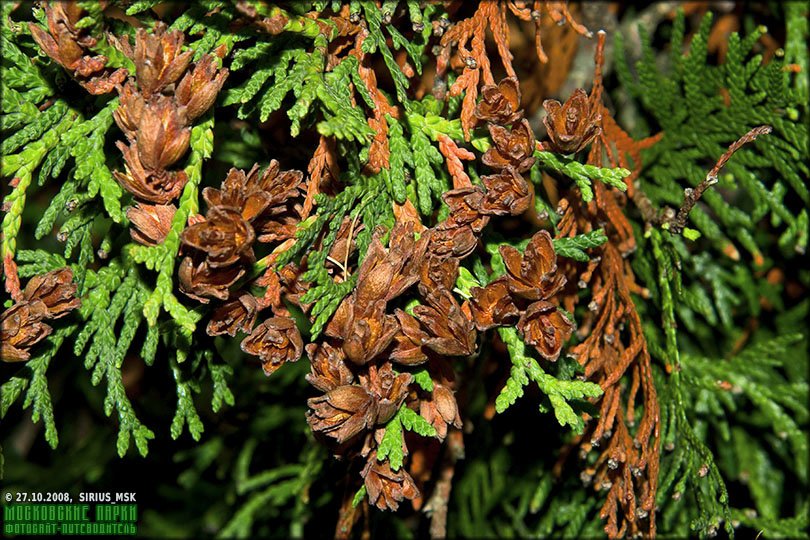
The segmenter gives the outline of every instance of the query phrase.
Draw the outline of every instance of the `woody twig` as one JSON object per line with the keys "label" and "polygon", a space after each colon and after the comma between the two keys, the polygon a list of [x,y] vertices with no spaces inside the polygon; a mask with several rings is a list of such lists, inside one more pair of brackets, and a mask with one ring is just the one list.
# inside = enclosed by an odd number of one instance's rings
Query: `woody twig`
{"label": "woody twig", "polygon": [[680,234],[684,232],[689,214],[708,189],[719,182],[718,174],[734,153],[744,145],[755,140],[758,136],[772,132],[771,126],[764,125],[752,129],[728,147],[728,149],[719,159],[704,179],[694,188],[685,188],[684,193],[684,199],[680,207],[677,211],[669,206],[660,211],[656,210],[652,202],[637,186],[633,198],[645,221],[652,225],[656,225],[675,234]]}

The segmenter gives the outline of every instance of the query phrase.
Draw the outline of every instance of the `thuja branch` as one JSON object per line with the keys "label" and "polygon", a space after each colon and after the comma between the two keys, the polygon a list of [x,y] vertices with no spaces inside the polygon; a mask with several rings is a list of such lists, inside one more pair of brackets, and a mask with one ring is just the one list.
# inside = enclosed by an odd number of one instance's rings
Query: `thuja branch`
{"label": "thuja branch", "polygon": [[213,116],[191,130],[191,153],[188,165],[185,170],[188,177],[188,181],[181,196],[178,209],[173,218],[170,230],[160,247],[154,248],[159,250],[159,272],[157,286],[144,307],[144,314],[150,325],[156,324],[160,304],[180,323],[187,332],[193,331],[199,315],[181,305],[173,293],[173,275],[180,243],[180,235],[188,222],[188,218],[199,211],[199,184],[201,180],[203,160],[211,155],[213,143]]}
{"label": "thuja branch", "polygon": [[273,35],[288,32],[295,33],[310,38],[316,38],[321,35],[327,35],[329,40],[333,39],[337,29],[336,25],[332,21],[295,15],[278,6],[270,6],[261,2],[249,0],[240,0],[237,4],[237,9],[252,18],[256,18],[256,24],[262,29]]}
{"label": "thuja branch", "polygon": [[695,239],[697,232],[689,230],[686,225],[689,214],[706,191],[712,186],[717,184],[719,172],[733,155],[744,145],[755,140],[758,136],[772,132],[771,126],[764,125],[754,128],[730,145],[728,149],[719,159],[703,180],[694,188],[685,188],[684,193],[684,199],[677,213],[671,206],[657,212],[648,197],[639,189],[635,190],[633,198],[647,223],[658,226],[675,234],[685,234]]}
{"label": "thuja branch", "polygon": [[16,249],[16,239],[19,232],[26,199],[26,192],[31,182],[34,172],[48,153],[59,143],[61,135],[65,133],[74,123],[79,115],[71,110],[65,116],[61,122],[47,132],[36,142],[27,146],[22,152],[9,156],[4,156],[1,175],[5,177],[15,175],[10,184],[14,190],[3,200],[3,210],[6,214],[3,219],[2,226],[2,247],[0,251],[0,257],[5,259],[7,255],[13,255]]}

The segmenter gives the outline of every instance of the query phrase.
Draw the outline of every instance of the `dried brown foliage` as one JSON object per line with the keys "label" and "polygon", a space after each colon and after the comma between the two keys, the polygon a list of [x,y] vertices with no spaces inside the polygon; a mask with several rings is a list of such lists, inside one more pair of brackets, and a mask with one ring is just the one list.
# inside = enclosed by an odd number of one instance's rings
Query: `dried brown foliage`
{"label": "dried brown foliage", "polygon": [[517,78],[512,62],[513,56],[510,50],[510,27],[507,21],[508,12],[522,21],[532,21],[535,25],[535,43],[537,55],[541,62],[547,62],[548,58],[543,48],[541,37],[544,14],[549,16],[555,23],[569,24],[580,35],[589,35],[588,30],[574,20],[565,2],[554,2],[513,0],[505,2],[480,2],[475,12],[471,17],[457,22],[444,32],[440,41],[440,50],[437,59],[437,76],[442,77],[450,66],[463,68],[462,73],[449,89],[450,96],[464,95],[461,117],[465,137],[469,140],[470,130],[474,127],[479,85],[494,86],[495,80],[486,48],[487,32],[491,33],[503,68],[508,78]]}
{"label": "dried brown foliage", "polygon": [[[599,399],[600,414],[598,420],[592,420],[578,442],[583,455],[598,448],[599,456],[594,465],[586,468],[581,475],[599,491],[608,491],[600,515],[606,522],[605,531],[611,537],[640,534],[655,535],[655,503],[659,458],[659,412],[650,359],[640,320],[631,293],[645,293],[635,282],[633,271],[625,257],[636,248],[630,225],[622,209],[626,202],[626,195],[596,182],[594,200],[586,205],[576,194],[562,201],[563,216],[559,224],[559,236],[568,237],[593,230],[602,222],[609,241],[599,249],[598,256],[584,273],[577,267],[568,268],[570,280],[581,288],[588,288],[591,292],[588,312],[579,329],[585,339],[570,350],[585,370],[585,377],[600,385],[605,394]],[[601,67],[605,33],[600,33],[596,57],[597,68],[594,87],[590,95],[590,108],[601,111],[601,132],[592,143],[588,163],[601,166],[606,155],[611,166],[627,165],[627,156],[633,156],[636,176],[641,166],[640,147],[651,142],[637,143],[621,130],[601,102]],[[564,305],[570,312],[580,300],[579,291],[572,289],[564,297]]]}

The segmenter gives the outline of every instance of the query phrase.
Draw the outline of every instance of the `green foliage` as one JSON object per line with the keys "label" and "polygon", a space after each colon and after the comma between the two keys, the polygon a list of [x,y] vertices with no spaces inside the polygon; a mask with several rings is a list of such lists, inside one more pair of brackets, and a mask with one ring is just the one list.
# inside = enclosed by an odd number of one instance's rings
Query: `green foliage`
{"label": "green foliage", "polygon": [[[278,7],[269,8],[257,3],[252,4],[262,16],[287,16],[281,40],[272,43],[259,38],[255,43],[234,51],[231,69],[237,72],[252,64],[252,74],[240,85],[227,91],[224,105],[240,104],[238,116],[245,119],[258,110],[260,122],[267,120],[272,113],[280,109],[285,99],[291,92],[295,102],[286,109],[291,122],[291,135],[296,136],[300,133],[302,120],[318,116],[324,118],[317,123],[317,131],[323,135],[366,144],[374,134],[361,109],[353,104],[355,100],[354,90],[366,106],[371,108],[375,106],[368,89],[359,74],[357,57],[347,56],[327,72],[325,52],[329,45],[337,36],[333,22],[325,17],[318,20],[296,16]],[[410,84],[394,59],[381,25],[385,13],[371,2],[363,2],[362,7],[367,19],[369,33],[362,48],[367,54],[379,51],[394,81],[398,100],[407,106],[406,89]],[[409,41],[392,26],[385,25],[396,50],[405,47],[417,72],[421,74],[422,53],[430,33],[428,24],[417,36],[416,41]],[[415,9],[411,15],[423,20],[430,17],[436,8],[429,5],[422,11]]]}
{"label": "green foliage", "polygon": [[16,238],[19,233],[21,222],[21,216],[26,200],[26,192],[32,180],[34,171],[40,165],[47,154],[57,146],[60,136],[68,130],[77,117],[76,113],[70,112],[57,125],[45,132],[41,138],[35,142],[27,145],[24,150],[16,154],[5,156],[0,174],[5,177],[13,175],[16,180],[13,191],[5,197],[6,212],[2,224],[3,241],[0,255],[13,254],[16,249]]}
{"label": "green foliage", "polygon": [[[141,313],[148,292],[139,280],[135,269],[125,270],[113,260],[110,265],[94,273],[88,272],[88,294],[80,309],[80,316],[87,322],[75,338],[73,352],[78,357],[84,356],[84,367],[92,371],[91,382],[97,386],[105,377],[107,381],[107,393],[104,403],[104,410],[107,417],[117,410],[119,425],[117,447],[120,457],[127,453],[132,436],[141,455],[145,456],[148,451],[148,440],[154,439],[154,433],[139,420],[124,388],[121,370],[124,358],[142,318]],[[115,328],[122,316],[121,327],[116,340]]]}
{"label": "green foliage", "polygon": [[[200,209],[201,189],[218,185],[229,167],[247,168],[275,157],[303,170],[314,137],[334,143],[341,173],[323,182],[311,216],[298,226],[295,243],[275,264],[304,262],[306,315],[292,305],[306,341],[316,340],[354,285],[376,227],[391,231],[394,205],[411,201],[427,227],[447,217],[442,195],[453,185],[438,142],[445,136],[479,156],[490,144],[487,129],[479,125],[465,142],[459,117],[462,97],[435,99],[456,77],[450,73],[426,91],[422,73],[432,76],[440,34],[469,7],[449,12],[435,2],[358,0],[347,7],[362,26],[364,61],[349,53],[354,34],[340,36],[333,16],[345,7],[337,1],[287,2],[204,0],[192,4],[114,0],[107,11],[98,2],[81,1],[86,16],[77,24],[97,39],[90,52],[133,72],[134,64],[108,43],[103,34],[132,35],[132,25],[109,15],[119,8],[149,30],[162,11],[173,29],[182,30],[195,60],[214,50],[231,73],[215,107],[192,127],[190,151],[182,163],[189,178],[165,242],[152,248],[131,242],[125,211],[132,201],[111,174],[123,166],[112,142],[123,138],[112,122],[118,99],[85,94],[66,70],[43,54],[27,30],[28,19],[46,27],[44,9],[1,2],[0,172],[5,182],[1,256],[14,255],[22,280],[68,265],[75,277],[83,307],[51,324],[55,331],[32,349],[30,362],[3,365],[0,411],[4,436],[29,414],[43,435],[30,444],[60,448],[46,459],[37,446],[3,445],[4,487],[14,490],[64,491],[66,484],[90,491],[128,479],[168,477],[142,486],[160,508],[144,508],[141,532],[149,536],[294,537],[333,534],[331,517],[348,496],[357,507],[368,492],[312,438],[305,419],[307,361],[286,366],[269,380],[239,352],[239,340],[207,337],[203,328],[211,307],[192,304],[176,291],[181,232]],[[661,458],[657,526],[661,537],[761,534],[767,537],[805,537],[809,521],[808,474],[807,290],[810,276],[796,258],[806,250],[808,225],[807,8],[798,2],[772,7],[777,41],[784,33],[784,48],[764,63],[759,14],[739,16],[744,35],[731,34],[722,62],[709,53],[712,14],[694,28],[683,14],[641,34],[641,58],[631,64],[618,31],[615,68],[605,65],[607,103],[637,139],[663,130],[661,141],[645,151],[637,185],[657,207],[677,206],[730,144],[753,126],[768,124],[775,130],[737,152],[688,218],[692,228],[681,237],[644,225],[630,199],[624,210],[633,223],[639,250],[627,256],[643,293],[636,298],[650,354],[660,406]],[[602,390],[584,379],[577,361],[565,355],[553,364],[541,360],[511,326],[486,335],[480,355],[454,361],[448,370],[464,421],[464,457],[456,462],[448,514],[448,537],[601,537],[601,495],[581,485],[572,447]],[[531,172],[537,216],[557,232],[556,194],[540,189],[544,172],[555,178],[562,194],[574,187],[586,203],[594,200],[593,181],[626,192],[629,170],[587,166],[575,157],[538,151]],[[505,273],[498,246],[526,247],[528,222],[493,218],[467,268],[461,267],[454,293],[467,300],[471,290]],[[406,467],[405,430],[431,439],[438,433],[411,405],[403,405],[385,425],[376,456],[398,471]],[[592,232],[552,241],[565,270],[584,267],[613,232],[598,216]],[[369,514],[369,530],[404,536],[416,519]],[[351,224],[359,249],[344,261],[328,258],[342,224]],[[371,155],[380,99],[396,109],[386,109],[388,155]],[[433,358],[427,364],[406,368],[419,395],[435,390]],[[463,165],[475,185],[488,171],[477,159]],[[260,245],[250,279],[264,271],[271,255]],[[259,17],[282,21],[276,33],[249,21],[253,9]],[[435,454],[442,464],[457,449],[448,445]],[[433,484],[417,480],[429,505]],[[118,428],[100,428],[102,409]],[[372,96],[367,69],[373,71],[378,89]],[[669,52],[656,51],[661,38],[670,40]],[[437,441],[422,440],[419,449],[440,447]],[[409,312],[417,300],[392,304]],[[524,103],[533,126],[540,118]],[[389,167],[372,172],[372,159]],[[569,318],[585,319],[580,305]]]}
{"label": "green foliage", "polygon": [[623,179],[630,175],[630,171],[623,168],[603,168],[581,163],[575,160],[573,156],[567,156],[546,152],[537,151],[534,155],[537,159],[538,166],[548,171],[552,171],[573,179],[579,188],[582,199],[586,202],[593,200],[593,191],[591,187],[592,180],[597,180],[625,192],[627,187]]}
{"label": "green foliage", "polygon": [[433,381],[428,370],[425,368],[419,368],[412,372],[414,382],[420,386],[424,390],[428,392],[432,392],[434,388]]}
{"label": "green foliage", "polygon": [[420,13],[418,6],[408,6],[409,17],[413,23],[423,23],[423,29],[419,32],[414,31],[414,38],[409,41],[393,25],[387,24],[383,25],[383,20],[389,20],[396,9],[396,2],[387,3],[378,8],[375,3],[367,0],[363,0],[359,2],[362,8],[369,31],[369,35],[363,43],[363,52],[372,53],[379,51],[392,78],[396,92],[397,99],[406,109],[410,108],[407,93],[409,82],[397,63],[388,45],[389,37],[384,35],[383,27],[389,35],[395,49],[405,49],[417,73],[421,75],[422,71],[422,55],[431,32],[430,25],[424,23],[437,8],[428,3]]}
{"label": "green foliage", "polygon": [[[454,484],[455,506],[450,514],[448,536],[468,537],[577,538],[595,538],[604,536],[598,513],[598,499],[591,493],[572,483],[563,484],[552,477],[547,468],[533,464],[543,445],[537,445],[537,437],[521,440],[519,433],[508,432],[501,438],[502,444],[489,446],[488,450],[477,450],[480,446],[470,452],[463,465],[463,476]],[[523,460],[514,458],[515,454],[522,454],[521,445],[527,446]],[[481,443],[493,443],[494,435],[488,435]]]}
{"label": "green foliage", "polygon": [[399,470],[402,466],[404,457],[405,443],[403,437],[403,429],[417,433],[424,437],[436,437],[436,429],[416,412],[404,405],[403,405],[391,419],[385,424],[385,431],[377,449],[377,459],[381,461],[388,460],[392,470]]}
{"label": "green foliage", "polygon": [[[348,268],[341,269],[343,281],[336,281],[326,266],[328,256],[344,219],[348,219],[358,227],[362,224],[365,228],[355,237],[360,249],[356,268],[361,264],[375,227],[379,225],[393,227],[393,212],[382,175],[356,176],[357,180],[334,197],[321,194],[316,197],[317,214],[299,226],[294,246],[281,254],[278,264],[283,265],[304,253],[321,236],[321,248],[317,251],[309,251],[307,269],[301,278],[313,284],[301,300],[306,303],[315,302],[310,312],[315,318],[310,330],[311,340],[318,336],[345,296],[351,292],[356,281],[356,273],[348,275]],[[347,261],[337,261],[333,266],[342,266]]]}
{"label": "green foliage", "polygon": [[[282,466],[252,475],[249,474],[249,467],[257,443],[249,441],[241,450],[236,463],[235,477],[236,491],[239,496],[248,496],[245,502],[219,532],[218,536],[226,538],[236,537],[241,538],[250,537],[254,521],[268,506],[279,508],[283,508],[293,501],[303,501],[300,497],[302,490],[306,490],[321,471],[324,456],[320,445],[309,444],[301,457],[301,462]],[[304,505],[296,504],[292,512],[301,520]],[[290,530],[291,535],[300,537],[300,524]]]}
{"label": "green foliage", "polygon": [[[673,24],[669,62],[664,70],[657,66],[652,46],[645,30],[641,27],[642,59],[635,64],[635,78],[625,58],[621,34],[616,36],[618,64],[617,71],[624,91],[655,119],[654,129],[664,129],[664,138],[644,154],[645,165],[640,186],[655,204],[681,205],[684,187],[693,187],[706,176],[706,164],[718,159],[729,145],[753,127],[764,124],[774,127],[773,133],[739,150],[728,164],[717,186],[702,197],[707,209],[697,206],[689,217],[711,246],[721,251],[734,241],[756,258],[762,256],[756,240],[757,225],[767,217],[774,230],[782,230],[778,245],[787,253],[804,251],[807,245],[807,207],[810,203],[808,157],[807,100],[799,82],[803,77],[790,75],[785,69],[785,57],[780,51],[769,63],[763,63],[761,55],[752,54],[752,47],[765,31],[761,26],[743,38],[734,32],[729,38],[727,54],[723,64],[715,66],[707,62],[707,42],[712,20],[711,12],[704,18],[686,53],[682,54],[685,19],[682,12]],[[791,47],[795,51],[797,36],[792,35]],[[797,197],[803,208],[790,204]],[[792,34],[802,31],[793,24]]]}
{"label": "green foliage", "polygon": [[32,408],[32,422],[38,422],[41,418],[45,426],[45,438],[52,448],[56,448],[59,440],[55,422],[53,407],[46,374],[49,365],[58,352],[65,339],[75,331],[76,325],[59,328],[47,338],[44,351],[37,357],[26,364],[23,374],[13,377],[2,385],[2,402],[0,406],[0,418],[5,417],[11,405],[19,398],[23,391],[28,388],[23,404],[23,408]]}
{"label": "green foliage", "polygon": [[602,229],[598,229],[593,231],[569,238],[558,238],[553,240],[555,251],[558,256],[566,257],[581,262],[586,262],[591,259],[584,250],[597,247],[608,241]]}
{"label": "green foliage", "polygon": [[357,507],[363,500],[367,494],[367,489],[364,483],[358,490],[354,496],[352,502],[352,507]]}
{"label": "green foliage", "polygon": [[[601,387],[593,383],[584,381],[560,380],[546,373],[535,359],[527,355],[526,347],[514,328],[501,328],[497,331],[508,348],[512,364],[510,377],[496,399],[495,404],[496,411],[501,413],[514,404],[517,399],[523,396],[525,386],[531,381],[535,382],[540,390],[547,398],[558,422],[563,426],[569,425],[577,433],[582,433],[585,426],[581,415],[577,413],[569,402],[599,397],[602,393]],[[541,412],[547,411],[548,407],[541,403]]]}
{"label": "green foliage", "polygon": [[[735,522],[778,534],[806,519],[806,509],[799,510],[792,524],[778,519],[780,502],[788,481],[774,461],[787,464],[800,485],[806,485],[808,472],[807,454],[808,434],[807,380],[799,371],[808,365],[806,328],[797,323],[807,314],[808,305],[806,301],[777,318],[778,335],[762,329],[747,337],[715,317],[712,324],[731,332],[730,345],[741,339],[749,341],[744,348],[730,353],[721,346],[716,353],[691,346],[689,337],[699,325],[694,324],[692,310],[713,314],[709,297],[696,294],[699,288],[685,289],[677,278],[677,268],[683,267],[671,235],[652,230],[649,235],[656,287],[650,286],[653,301],[661,310],[661,324],[650,322],[644,328],[651,354],[663,360],[669,374],[660,385],[663,457],[658,502],[664,508],[663,519],[665,528],[683,534],[711,535],[723,526],[728,534],[733,534]],[[754,514],[734,507],[726,486],[731,479],[745,484],[755,505]],[[675,332],[681,321],[686,322],[687,332]],[[718,302],[718,310],[731,310],[730,304]]]}

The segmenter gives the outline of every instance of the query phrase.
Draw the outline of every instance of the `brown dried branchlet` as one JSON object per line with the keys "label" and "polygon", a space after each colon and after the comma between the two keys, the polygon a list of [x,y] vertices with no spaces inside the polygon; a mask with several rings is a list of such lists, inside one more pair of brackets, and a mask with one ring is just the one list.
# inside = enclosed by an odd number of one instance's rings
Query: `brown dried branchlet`
{"label": "brown dried branchlet", "polygon": [[571,97],[563,104],[556,100],[550,99],[544,101],[543,106],[547,113],[544,122],[548,133],[549,139],[545,146],[552,152],[567,154],[572,154],[581,150],[596,138],[601,131],[601,116],[599,107],[593,107],[585,89],[576,89]]}
{"label": "brown dried branchlet", "polygon": [[360,475],[364,478],[370,502],[381,510],[397,510],[400,502],[405,499],[412,500],[419,496],[419,491],[412,477],[402,468],[396,472],[392,470],[388,461],[378,461],[376,451],[368,456],[366,465]]}
{"label": "brown dried branchlet", "polygon": [[522,118],[523,112],[520,108],[521,95],[517,79],[513,76],[502,79],[497,85],[484,85],[481,90],[482,99],[476,104],[475,115],[479,120],[501,125],[513,124]]}
{"label": "brown dried branchlet", "polygon": [[264,372],[268,375],[272,374],[286,362],[295,362],[301,357],[303,350],[303,342],[299,331],[293,319],[288,317],[274,317],[266,320],[253,330],[250,335],[242,341],[241,348],[245,353],[259,357],[261,361]]}
{"label": "brown dried branchlet", "polygon": [[126,213],[131,225],[130,234],[133,240],[141,244],[150,246],[161,244],[170,230],[173,219],[177,209],[173,204],[167,205],[155,205],[144,203],[136,203],[135,206],[130,207]]}
{"label": "brown dried branchlet", "polygon": [[513,247],[506,245],[501,246],[499,250],[507,270],[507,283],[512,294],[530,301],[547,300],[554,296],[564,286],[566,279],[564,275],[557,272],[556,255],[550,234],[546,230],[541,230],[532,237],[523,254]]}
{"label": "brown dried branchlet", "polygon": [[77,82],[93,95],[99,95],[111,92],[115,87],[123,82],[127,75],[127,70],[122,68],[114,70],[106,67],[109,58],[102,55],[91,56],[87,53],[98,41],[76,25],[82,17],[83,7],[76,1],[53,1],[47,3],[44,8],[46,14],[48,30],[47,32],[32,22],[28,25],[33,38],[47,55],[72,73]]}
{"label": "brown dried branchlet", "polygon": [[540,355],[548,361],[557,361],[564,344],[570,337],[574,329],[573,323],[552,303],[545,301],[539,301],[530,305],[521,316],[517,326],[520,333],[526,343],[534,346]]}
{"label": "brown dried branchlet", "polygon": [[[642,321],[631,294],[638,291],[632,268],[625,256],[636,244],[626,213],[620,209],[626,195],[597,182],[593,204],[584,204],[577,195],[570,198],[558,226],[560,237],[570,237],[598,226],[605,229],[608,240],[599,250],[599,258],[593,259],[586,272],[580,273],[574,265],[569,268],[576,277],[591,285],[591,304],[584,316],[583,325],[593,330],[572,349],[587,379],[600,385],[604,392],[596,403],[600,409],[598,417],[589,423],[584,434],[574,441],[585,455],[598,446],[599,457],[583,471],[597,489],[608,488],[600,514],[605,523],[604,531],[611,539],[626,536],[655,536],[655,520],[660,444],[660,415],[650,356],[644,336]],[[606,33],[600,31],[598,35],[594,84],[590,99],[600,111],[602,132],[592,143],[588,158],[588,164],[602,165],[606,156],[612,167],[633,165],[634,171],[628,179],[628,190],[633,197],[633,177],[639,174],[641,167],[641,150],[660,140],[660,135],[637,142],[621,129],[601,102],[601,71]],[[570,312],[580,301],[589,301],[576,290],[565,291],[563,301]]]}
{"label": "brown dried branchlet", "polygon": [[655,211],[646,195],[638,189],[634,195],[634,199],[646,221],[653,224],[658,225],[674,234],[682,234],[685,228],[689,214],[708,189],[718,183],[718,174],[728,161],[742,146],[755,140],[758,136],[770,133],[773,128],[767,125],[762,125],[754,128],[730,145],[703,180],[694,188],[688,188],[684,190],[684,199],[676,214],[673,208],[668,207],[659,212]]}
{"label": "brown dried branchlet", "polygon": [[475,160],[475,154],[468,150],[459,146],[449,137],[443,134],[438,134],[437,138],[440,153],[445,157],[447,171],[452,179],[452,185],[454,189],[470,187],[472,183],[464,168],[462,160]]}
{"label": "brown dried branchlet", "polygon": [[535,150],[535,139],[528,120],[524,119],[518,123],[512,126],[511,130],[499,125],[489,125],[489,132],[494,145],[486,151],[482,157],[482,162],[493,169],[502,170],[512,166],[520,173],[528,171],[535,162],[533,154]]}
{"label": "brown dried branchlet", "polygon": [[250,333],[255,323],[258,312],[258,303],[255,297],[248,293],[243,292],[233,299],[223,304],[215,309],[207,326],[206,331],[208,335],[213,336],[227,334],[234,338],[239,331]]}

